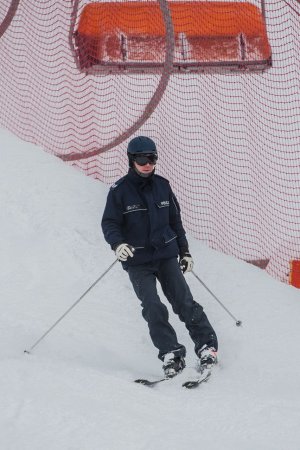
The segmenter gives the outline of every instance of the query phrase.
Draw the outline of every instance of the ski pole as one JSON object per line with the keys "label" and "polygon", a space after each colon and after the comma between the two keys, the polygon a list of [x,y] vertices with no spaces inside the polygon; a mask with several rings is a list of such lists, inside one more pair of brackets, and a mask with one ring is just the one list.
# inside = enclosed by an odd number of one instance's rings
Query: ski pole
{"label": "ski pole", "polygon": [[235,317],[216,296],[208,287],[199,277],[193,270],[191,272],[195,277],[204,287],[211,295],[230,316],[235,320],[236,326],[241,326],[242,324],[242,322]]}
{"label": "ski pole", "polygon": [[116,263],[118,260],[116,259],[97,279],[78,299],[72,306],[68,308],[66,312],[45,332],[30,348],[29,350],[24,349],[24,353],[30,354],[33,349],[54,329],[63,319],[85,296],[89,291],[91,291],[94,286],[107,274]]}

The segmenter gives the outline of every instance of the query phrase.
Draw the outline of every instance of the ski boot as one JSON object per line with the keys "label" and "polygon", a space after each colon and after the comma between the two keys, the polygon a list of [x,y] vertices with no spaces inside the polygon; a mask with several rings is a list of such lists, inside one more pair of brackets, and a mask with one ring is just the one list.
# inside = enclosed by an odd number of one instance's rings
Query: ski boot
{"label": "ski boot", "polygon": [[166,378],[172,378],[181,372],[185,367],[185,361],[183,357],[179,357],[174,355],[174,353],[168,353],[164,356],[163,363],[163,369],[165,377]]}
{"label": "ski boot", "polygon": [[205,345],[198,351],[199,363],[199,371],[203,371],[205,369],[211,369],[217,362],[217,353],[216,348]]}

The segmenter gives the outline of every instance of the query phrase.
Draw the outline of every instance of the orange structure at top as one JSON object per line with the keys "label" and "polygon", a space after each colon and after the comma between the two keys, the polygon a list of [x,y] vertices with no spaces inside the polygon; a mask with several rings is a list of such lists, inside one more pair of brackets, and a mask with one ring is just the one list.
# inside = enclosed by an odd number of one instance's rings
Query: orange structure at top
{"label": "orange structure at top", "polygon": [[297,260],[291,260],[290,263],[289,284],[295,287],[300,288],[300,261],[299,259]]}
{"label": "orange structure at top", "polygon": [[[208,68],[222,68],[232,70],[247,68],[254,70],[262,70],[271,66],[271,50],[268,40],[264,19],[259,8],[252,4],[239,2],[188,2],[170,2],[169,6],[175,34],[174,70],[204,70]],[[80,65],[81,69],[88,69],[94,66],[113,69],[144,70],[162,67],[165,58],[166,38],[165,24],[158,2],[115,2],[93,3],[86,5],[83,9],[75,36]]]}

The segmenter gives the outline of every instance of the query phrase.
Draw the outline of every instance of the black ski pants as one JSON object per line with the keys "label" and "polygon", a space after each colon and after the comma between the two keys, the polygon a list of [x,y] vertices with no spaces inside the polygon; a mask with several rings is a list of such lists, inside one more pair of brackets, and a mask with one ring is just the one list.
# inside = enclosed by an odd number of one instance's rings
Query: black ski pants
{"label": "black ski pants", "polygon": [[159,280],[164,294],[171,305],[173,310],[185,324],[195,345],[196,354],[202,346],[206,344],[218,348],[217,337],[201,305],[194,301],[191,292],[178,263],[177,258],[174,257],[140,265],[128,267],[129,276],[136,294],[141,302],[143,318],[147,321],[151,338],[154,345],[159,351],[158,357],[162,360],[166,353],[172,352],[177,356],[185,356],[186,352],[185,347],[178,342],[175,330],[169,323],[168,309],[161,301],[158,295],[156,285],[156,280]]}

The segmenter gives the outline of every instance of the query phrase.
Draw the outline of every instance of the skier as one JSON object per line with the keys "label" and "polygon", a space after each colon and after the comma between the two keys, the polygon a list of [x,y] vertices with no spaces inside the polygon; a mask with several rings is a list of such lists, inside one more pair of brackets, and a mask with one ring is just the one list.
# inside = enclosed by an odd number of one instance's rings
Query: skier
{"label": "skier", "polygon": [[218,346],[217,337],[202,308],[193,298],[183,274],[192,270],[193,264],[181,218],[179,205],[167,179],[154,173],[158,157],[155,143],[149,137],[139,136],[129,142],[127,152],[129,163],[129,170],[127,175],[117,181],[110,189],[102,220],[102,229],[106,240],[115,252],[117,258],[128,273],[135,292],[141,302],[143,318],[147,321],[152,342],[159,351],[158,358],[162,360],[165,377],[171,378],[184,369],[186,350],[184,346],[178,342],[176,334],[168,319],[168,310],[159,298],[156,288],[156,278],[160,283],[164,294],[175,312],[185,324],[195,345],[195,351],[202,367],[210,367],[216,363]]}

